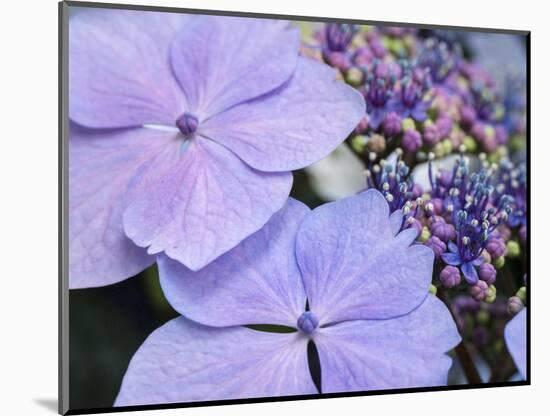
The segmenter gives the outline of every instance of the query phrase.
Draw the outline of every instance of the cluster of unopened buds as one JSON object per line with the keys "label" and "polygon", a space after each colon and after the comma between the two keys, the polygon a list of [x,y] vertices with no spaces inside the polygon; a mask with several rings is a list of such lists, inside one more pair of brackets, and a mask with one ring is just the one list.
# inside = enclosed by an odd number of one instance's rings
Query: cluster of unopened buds
{"label": "cluster of unopened buds", "polygon": [[[517,257],[520,253],[521,232],[516,231],[524,226],[524,217],[518,218],[525,198],[513,197],[503,192],[504,183],[498,182],[515,170],[512,163],[506,160],[498,166],[487,161],[484,153],[480,154],[481,167],[470,172],[468,158],[463,155],[457,156],[452,169],[435,169],[433,165],[434,155],[430,153],[428,165],[429,189],[425,192],[419,184],[415,184],[410,169],[402,159],[403,152],[398,149],[395,163],[384,159],[375,164],[376,154],[370,152],[366,175],[367,187],[380,190],[388,202],[391,211],[401,210],[403,214],[403,228],[416,228],[419,241],[433,250],[436,261],[435,272],[438,284],[444,288],[466,289],[474,300],[493,303],[497,296],[495,283],[498,269],[504,266],[506,256]],[[513,305],[518,304],[518,298],[510,301]],[[518,217],[511,221],[514,212]]]}
{"label": "cluster of unopened buds", "polygon": [[337,69],[344,80],[361,92],[366,101],[367,111],[351,140],[358,153],[374,152],[384,158],[398,146],[411,155],[407,160],[423,161],[429,151],[440,157],[457,152],[462,145],[470,153],[485,151],[493,162],[508,154],[511,146],[516,150],[524,144],[525,128],[525,100],[521,99],[523,92],[521,79],[509,79],[503,92],[499,89],[491,76],[478,65],[464,58],[461,45],[442,36],[437,32],[420,32],[415,29],[397,30],[393,28],[361,27],[349,24],[328,24],[314,36],[318,46],[318,57]]}

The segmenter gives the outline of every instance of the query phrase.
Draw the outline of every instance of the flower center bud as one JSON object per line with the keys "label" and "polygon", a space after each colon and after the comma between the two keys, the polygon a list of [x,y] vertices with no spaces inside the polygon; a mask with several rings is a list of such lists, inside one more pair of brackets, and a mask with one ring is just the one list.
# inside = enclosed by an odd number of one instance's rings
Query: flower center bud
{"label": "flower center bud", "polygon": [[184,136],[188,136],[192,134],[197,130],[199,123],[198,118],[193,115],[189,113],[185,112],[176,121],[176,125]]}
{"label": "flower center bud", "polygon": [[299,330],[308,335],[312,334],[319,325],[319,320],[313,312],[308,311],[303,313],[298,319],[297,324]]}

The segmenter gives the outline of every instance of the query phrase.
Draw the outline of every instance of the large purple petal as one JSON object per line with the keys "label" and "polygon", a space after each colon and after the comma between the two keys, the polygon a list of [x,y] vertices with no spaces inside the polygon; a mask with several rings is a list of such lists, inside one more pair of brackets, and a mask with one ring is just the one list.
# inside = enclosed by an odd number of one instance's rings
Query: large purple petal
{"label": "large purple petal", "polygon": [[297,29],[286,27],[268,20],[232,17],[201,16],[193,19],[178,35],[173,44],[171,51],[171,59],[172,67],[181,87],[184,91],[190,106],[189,110],[193,112],[202,120],[238,104],[273,90],[289,79],[295,68],[298,57],[299,35]]}
{"label": "large purple petal", "polygon": [[212,326],[227,326],[251,324],[280,324],[294,327],[300,314],[305,310],[306,297],[294,253],[297,230],[309,210],[304,204],[290,198],[284,208],[275,214],[263,228],[198,272],[193,272],[179,263],[164,256],[158,258],[159,270],[162,288],[169,302],[178,312],[195,321]]}
{"label": "large purple petal", "polygon": [[320,160],[336,148],[356,126],[365,112],[365,105],[362,97],[357,91],[336,79],[334,70],[326,65],[306,58],[300,58],[295,73],[289,82],[271,93],[256,99],[234,107],[208,120],[201,128],[201,133],[231,149],[250,165],[262,171],[281,171],[298,169]]}
{"label": "large purple petal", "polygon": [[189,402],[307,394],[315,394],[316,390],[309,372],[307,358],[307,339],[299,333],[279,334],[255,331],[244,327],[218,328],[205,327],[181,317],[169,322],[151,334],[134,355],[127,370],[114,406],[127,406]]}
{"label": "large purple petal", "polygon": [[525,307],[506,325],[504,334],[507,347],[521,376],[525,379],[527,378],[527,312]]}
{"label": "large purple petal", "polygon": [[172,74],[169,62],[169,47],[171,39],[187,20],[186,16],[175,13],[155,13],[148,11],[110,10],[87,10],[71,19],[69,27],[69,111],[71,119],[83,125],[99,128],[132,127],[150,123],[160,123],[172,125],[184,109],[183,94]]}
{"label": "large purple petal", "polygon": [[72,289],[101,286],[118,282],[136,274],[154,262],[154,257],[147,255],[146,251],[132,243],[123,232],[122,217],[128,184],[140,165],[169,143],[171,136],[165,132],[143,129],[113,130],[87,130],[72,124],[70,134],[69,153],[69,285]]}
{"label": "large purple petal", "polygon": [[319,317],[321,324],[353,319],[384,319],[408,313],[422,302],[428,292],[431,281],[434,252],[424,245],[411,245],[410,233],[400,233],[394,236],[392,225],[390,221],[388,204],[380,192],[371,189],[361,194],[318,207],[302,224],[297,241],[297,258],[302,274],[311,310]]}
{"label": "large purple petal", "polygon": [[400,388],[435,386],[447,385],[447,374],[452,360],[445,354],[460,342],[460,337],[453,319],[444,304],[432,295],[428,295],[423,303],[411,313],[394,319],[382,320],[363,320],[346,322],[318,330],[314,339],[319,354],[322,371],[322,393],[374,390]]}
{"label": "large purple petal", "polygon": [[265,173],[254,170],[225,148],[206,139],[198,138],[168,149],[141,169],[132,186],[137,189],[123,216],[124,231],[137,245],[148,248],[148,254],[157,254],[162,252],[193,270],[198,270],[262,227],[276,211],[284,205],[292,184],[292,173]]}

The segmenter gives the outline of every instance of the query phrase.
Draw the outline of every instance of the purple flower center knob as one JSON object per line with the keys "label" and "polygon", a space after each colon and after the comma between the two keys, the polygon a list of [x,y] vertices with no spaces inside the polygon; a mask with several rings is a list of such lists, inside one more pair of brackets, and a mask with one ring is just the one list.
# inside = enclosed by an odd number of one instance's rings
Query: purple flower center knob
{"label": "purple flower center knob", "polygon": [[193,115],[189,113],[185,112],[176,121],[176,125],[182,133],[183,135],[188,136],[192,134],[197,130],[199,123],[198,118]]}
{"label": "purple flower center knob", "polygon": [[298,319],[297,324],[298,328],[304,333],[308,335],[312,334],[319,325],[319,321],[317,317],[313,312],[308,311],[303,313]]}

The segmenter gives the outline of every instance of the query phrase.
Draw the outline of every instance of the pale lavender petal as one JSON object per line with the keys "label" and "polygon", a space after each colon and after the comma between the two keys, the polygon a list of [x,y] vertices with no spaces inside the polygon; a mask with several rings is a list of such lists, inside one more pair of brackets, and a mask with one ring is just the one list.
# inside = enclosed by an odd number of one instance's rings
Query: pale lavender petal
{"label": "pale lavender petal", "polygon": [[468,284],[472,285],[478,282],[478,274],[472,262],[467,262],[469,263],[463,263],[460,268]]}
{"label": "pale lavender petal", "polygon": [[400,210],[395,210],[390,216],[390,223],[393,235],[395,235],[399,233],[403,224],[403,212]]}
{"label": "pale lavender petal", "polygon": [[504,334],[507,347],[521,376],[525,379],[527,378],[527,312],[525,307],[506,325]]}
{"label": "pale lavender petal", "polygon": [[124,231],[139,246],[148,248],[148,254],[157,254],[162,252],[193,270],[198,270],[262,227],[277,210],[286,202],[292,183],[292,173],[265,173],[254,170],[225,148],[206,139],[198,138],[170,148],[144,166],[131,185],[137,189],[123,216]]}
{"label": "pale lavender petal", "polygon": [[123,232],[122,215],[129,182],[141,164],[161,150],[172,138],[164,132],[142,129],[112,130],[87,130],[72,124],[70,134],[69,153],[69,285],[72,289],[101,286],[118,282],[136,274],[154,262],[154,257],[147,255],[146,251],[132,243]]}
{"label": "pale lavender petal", "polygon": [[162,123],[172,125],[184,109],[183,94],[172,74],[169,61],[169,48],[171,39],[187,20],[187,16],[176,13],[156,13],[148,11],[113,10],[114,9],[96,10],[90,9],[77,15],[71,19],[69,27],[69,115],[72,120],[89,127],[106,128],[139,126],[149,123]]}
{"label": "pale lavender petal", "polygon": [[295,327],[298,318],[305,310],[306,297],[294,253],[297,230],[309,210],[305,205],[290,198],[285,207],[275,214],[263,228],[198,272],[193,272],[179,263],[164,256],[159,257],[158,262],[162,288],[169,302],[178,312],[195,321],[212,326],[228,326],[250,324],[277,324]]}
{"label": "pale lavender petal", "polygon": [[371,189],[361,194],[317,207],[302,225],[297,238],[297,258],[302,274],[311,310],[319,317],[321,324],[353,319],[383,319],[407,313],[418,306],[426,296],[431,280],[434,252],[424,245],[410,245],[410,233],[394,235],[389,216],[388,204],[380,192]]}
{"label": "pale lavender petal", "polygon": [[133,357],[126,372],[114,406],[127,406],[266,397],[311,394],[317,393],[309,372],[307,358],[307,339],[299,333],[281,334],[261,332],[243,327],[215,328],[199,325],[180,316],[162,326],[149,336]]}
{"label": "pale lavender petal", "polygon": [[279,171],[292,170],[304,167],[325,157],[341,143],[356,126],[364,114],[365,106],[363,98],[357,91],[336,79],[334,70],[326,65],[306,58],[300,58],[295,73],[289,82],[271,93],[232,108],[208,120],[201,128],[201,133],[231,149],[250,165],[262,171]]}
{"label": "pale lavender petal", "polygon": [[447,376],[452,360],[445,353],[461,342],[455,323],[445,305],[433,295],[428,295],[422,304],[412,312],[398,318],[385,320],[363,320],[346,322],[317,330],[314,340],[319,354],[322,371],[322,393],[375,390],[416,387],[443,386],[447,384]]}
{"label": "pale lavender petal", "polygon": [[290,78],[296,66],[300,41],[298,29],[286,27],[269,20],[233,17],[200,16],[190,21],[174,40],[171,52],[171,61],[173,70],[189,102],[189,110],[203,120],[233,106],[264,94],[276,88]]}

